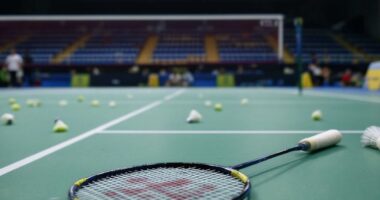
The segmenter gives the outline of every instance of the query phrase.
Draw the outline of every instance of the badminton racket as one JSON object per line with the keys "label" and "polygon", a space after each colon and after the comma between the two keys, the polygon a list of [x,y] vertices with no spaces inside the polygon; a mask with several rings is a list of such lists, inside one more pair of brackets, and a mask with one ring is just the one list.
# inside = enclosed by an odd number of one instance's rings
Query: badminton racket
{"label": "badminton racket", "polygon": [[210,199],[243,199],[247,197],[249,193],[251,185],[248,177],[241,172],[239,170],[294,151],[314,151],[334,145],[340,142],[342,136],[340,132],[336,130],[330,130],[302,140],[294,147],[254,160],[228,167],[197,163],[162,163],[146,165],[110,171],[95,175],[91,177],[78,180],[69,190],[69,200],[124,199],[166,199],[177,200]]}

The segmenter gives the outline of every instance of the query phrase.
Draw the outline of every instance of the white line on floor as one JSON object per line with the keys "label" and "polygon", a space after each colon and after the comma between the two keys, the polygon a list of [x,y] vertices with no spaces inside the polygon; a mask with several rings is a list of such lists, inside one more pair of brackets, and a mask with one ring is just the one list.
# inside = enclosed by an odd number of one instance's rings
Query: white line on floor
{"label": "white line on floor", "polygon": [[364,96],[353,95],[343,94],[332,93],[324,92],[306,91],[305,90],[304,95],[311,96],[324,97],[333,98],[337,98],[351,100],[364,102],[375,103],[380,103],[380,99],[378,97]]}
{"label": "white line on floor", "polygon": [[[100,134],[125,134],[129,135],[138,134],[162,134],[166,135],[187,134],[227,134],[225,135],[232,134],[249,134],[247,135],[254,134],[315,134],[320,133],[327,130],[103,130],[98,132]],[[363,130],[338,130],[343,134],[359,134],[363,132]]]}
{"label": "white line on floor", "polygon": [[76,143],[102,131],[115,125],[119,123],[127,120],[147,111],[160,105],[164,102],[173,98],[183,93],[185,90],[178,90],[171,94],[164,97],[164,100],[158,100],[153,102],[138,109],[120,117],[110,121],[93,129],[83,133],[77,136],[65,141],[46,149],[39,152],[23,159],[6,166],[0,169],[0,176],[2,176],[17,169],[29,164],[62,149]]}

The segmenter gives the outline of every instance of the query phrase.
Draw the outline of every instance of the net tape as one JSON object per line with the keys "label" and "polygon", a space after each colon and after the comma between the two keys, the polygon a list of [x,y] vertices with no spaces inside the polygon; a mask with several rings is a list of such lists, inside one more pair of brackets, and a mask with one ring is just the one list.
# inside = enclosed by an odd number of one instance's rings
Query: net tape
{"label": "net tape", "polygon": [[231,199],[238,196],[244,190],[245,184],[238,179],[226,174],[212,170],[201,169],[193,167],[187,168],[177,167],[179,168],[157,168],[138,171],[107,177],[87,185],[77,191],[77,197],[81,200],[93,200],[100,199],[111,200],[125,199],[129,200],[136,199],[164,199],[181,200],[204,199]]}

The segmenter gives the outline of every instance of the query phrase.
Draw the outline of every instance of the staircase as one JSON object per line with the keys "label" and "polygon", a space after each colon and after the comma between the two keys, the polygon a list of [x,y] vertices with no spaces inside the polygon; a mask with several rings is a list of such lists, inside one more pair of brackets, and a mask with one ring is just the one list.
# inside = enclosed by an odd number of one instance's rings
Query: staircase
{"label": "staircase", "polygon": [[214,35],[208,35],[206,36],[205,37],[205,45],[206,57],[206,61],[209,63],[215,63],[219,62],[219,57],[217,41]]}
{"label": "staircase", "polygon": [[147,39],[144,45],[137,58],[136,63],[139,64],[148,64],[152,63],[152,61],[153,55],[159,41],[159,37],[156,35],[150,35]]}
{"label": "staircase", "polygon": [[367,63],[369,60],[369,55],[367,55],[367,54],[356,47],[350,42],[346,40],[345,40],[343,36],[334,34],[330,34],[330,37],[339,44],[346,49],[352,53],[356,57],[363,58]]}
{"label": "staircase", "polygon": [[16,38],[12,40],[7,42],[4,44],[0,46],[0,53],[1,53],[5,52],[14,47],[18,44],[27,40],[30,36],[29,34],[25,34],[20,36],[19,36]]}
{"label": "staircase", "polygon": [[55,64],[59,64],[63,62],[66,58],[70,57],[76,50],[84,46],[91,37],[91,33],[86,33],[78,38],[73,42],[61,51],[55,55],[51,61],[51,63]]}
{"label": "staircase", "polygon": [[[293,54],[284,46],[283,55],[283,59],[284,63],[289,64],[293,64],[295,63],[295,59]],[[278,50],[278,43],[276,39],[272,36],[269,36],[269,35],[265,37],[267,42],[271,47],[273,50],[273,51],[277,52]]]}

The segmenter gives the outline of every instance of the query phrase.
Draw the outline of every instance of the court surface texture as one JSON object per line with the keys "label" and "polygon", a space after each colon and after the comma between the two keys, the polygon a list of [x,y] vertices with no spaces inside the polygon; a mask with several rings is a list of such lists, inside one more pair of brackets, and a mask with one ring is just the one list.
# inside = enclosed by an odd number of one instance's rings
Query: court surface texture
{"label": "court surface texture", "polygon": [[[15,115],[15,123],[11,126],[0,125],[0,199],[15,200],[66,200],[68,189],[76,180],[109,170],[147,164],[166,162],[193,162],[229,166],[243,162],[293,146],[301,139],[329,129],[339,129],[343,134],[343,139],[339,145],[316,153],[294,152],[243,170],[250,179],[252,186],[249,198],[260,200],[342,199],[347,200],[378,200],[380,196],[380,151],[362,147],[360,143],[360,137],[364,129],[371,125],[380,125],[380,94],[357,90],[306,90],[301,97],[294,88],[208,89],[187,89],[175,88],[171,89],[109,88],[92,89],[3,89],[0,94],[0,113],[11,112]],[[69,125],[69,131],[65,133],[56,133],[52,132],[53,122],[57,117]],[[203,116],[201,123],[193,124],[186,123],[186,117],[192,109],[198,110]],[[223,110],[219,113],[204,105],[205,100],[223,104]],[[7,100],[12,97],[23,106],[17,113],[11,111]],[[38,108],[29,108],[25,103],[28,98],[39,98],[43,105]],[[323,113],[323,120],[314,122],[310,116],[315,109],[320,109]],[[91,107],[90,102],[95,99],[100,101],[100,107]],[[58,105],[59,100],[68,100],[68,105],[62,108]],[[240,104],[241,98],[249,98],[249,103],[245,105]],[[116,101],[117,106],[112,108],[107,105],[110,100]],[[78,94],[85,97],[84,102],[77,102]]]}

